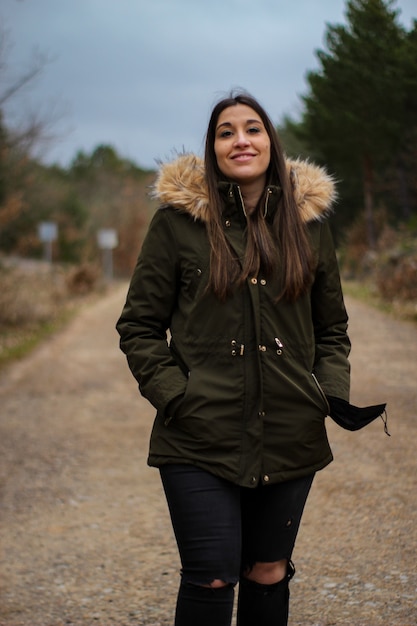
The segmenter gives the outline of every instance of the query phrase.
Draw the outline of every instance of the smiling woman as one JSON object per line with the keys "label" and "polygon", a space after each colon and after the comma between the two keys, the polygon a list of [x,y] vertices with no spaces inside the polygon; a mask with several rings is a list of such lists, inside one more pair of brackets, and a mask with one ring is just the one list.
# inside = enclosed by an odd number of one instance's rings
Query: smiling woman
{"label": "smiling woman", "polygon": [[222,100],[214,107],[207,130],[204,162],[193,155],[184,155],[161,167],[154,191],[161,203],[148,230],[117,327],[121,346],[142,393],[157,410],[147,463],[159,468],[180,553],[182,569],[174,626],[231,626],[235,584],[239,581],[237,626],[287,626],[289,605],[289,582],[295,572],[291,559],[306,499],[316,472],[332,461],[324,420],[330,409],[328,395],[349,406],[349,343],[347,321],[334,248],[326,217],[334,198],[334,183],[324,170],[308,163],[286,161],[273,124],[259,102],[242,92]]}
{"label": "smiling woman", "polygon": [[270,160],[270,142],[268,134],[262,121],[249,106],[241,104],[227,108],[220,114],[217,125],[214,146],[218,167],[226,178],[240,183],[246,209],[249,213],[254,210],[257,200],[261,194],[266,182],[266,174]]}

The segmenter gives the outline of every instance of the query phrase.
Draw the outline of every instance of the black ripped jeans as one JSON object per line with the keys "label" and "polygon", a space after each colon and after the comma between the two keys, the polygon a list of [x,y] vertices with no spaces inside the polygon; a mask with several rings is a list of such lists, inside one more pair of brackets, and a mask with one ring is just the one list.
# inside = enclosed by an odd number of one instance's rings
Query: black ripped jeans
{"label": "black ripped jeans", "polygon": [[[233,589],[243,573],[259,562],[273,562],[291,558],[305,503],[313,481],[314,475],[277,484],[252,488],[240,487],[192,465],[180,464],[172,464],[161,467],[160,471],[181,559],[182,577],[178,599],[175,626],[204,625],[230,626],[234,598]],[[284,580],[281,586],[265,586],[260,596],[268,597],[268,614],[254,626],[285,625],[287,620],[278,620],[279,605],[286,597],[286,611],[288,615],[288,581]],[[254,604],[259,598],[259,589],[256,585],[241,585],[240,594],[247,594],[246,598],[240,598],[239,605],[247,606],[253,602],[247,600],[252,593]],[[227,586],[220,589],[211,589],[204,587],[217,579],[226,582]],[[243,614],[237,617],[239,626],[252,626]],[[258,617],[262,614],[261,604],[257,610]],[[269,599],[274,590],[274,603]]]}

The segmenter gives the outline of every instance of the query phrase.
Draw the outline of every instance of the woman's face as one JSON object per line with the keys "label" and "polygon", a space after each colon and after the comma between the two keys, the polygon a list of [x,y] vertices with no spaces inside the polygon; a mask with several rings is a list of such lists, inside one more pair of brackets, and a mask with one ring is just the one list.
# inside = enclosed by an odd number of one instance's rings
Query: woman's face
{"label": "woman's face", "polygon": [[219,169],[225,177],[242,185],[257,183],[265,185],[266,181],[266,174],[270,161],[270,140],[264,124],[258,114],[249,106],[242,104],[237,104],[223,110],[218,119],[215,134],[214,149]]}

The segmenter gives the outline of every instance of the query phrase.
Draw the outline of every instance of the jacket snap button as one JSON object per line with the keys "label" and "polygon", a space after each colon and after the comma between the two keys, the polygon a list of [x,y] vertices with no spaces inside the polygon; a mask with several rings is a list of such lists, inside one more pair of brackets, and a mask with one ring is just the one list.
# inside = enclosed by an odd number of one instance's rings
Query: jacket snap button
{"label": "jacket snap button", "polygon": [[264,482],[269,482],[270,479],[268,475],[265,475],[264,478]]}
{"label": "jacket snap button", "polygon": [[225,225],[228,229],[231,225],[231,224],[230,220],[227,220],[225,221]]}
{"label": "jacket snap button", "polygon": [[265,411],[262,410],[258,412],[258,416],[260,417],[264,417],[265,415]]}
{"label": "jacket snap button", "polygon": [[265,352],[267,349],[265,345],[259,345],[259,351]]}
{"label": "jacket snap button", "polygon": [[265,279],[261,279],[260,281],[261,285],[265,286],[267,282]]}
{"label": "jacket snap button", "polygon": [[255,285],[257,284],[257,277],[256,279],[255,277],[251,279],[251,283]]}
{"label": "jacket snap button", "polygon": [[254,476],[252,476],[250,480],[251,484],[255,484],[257,481],[256,477]]}

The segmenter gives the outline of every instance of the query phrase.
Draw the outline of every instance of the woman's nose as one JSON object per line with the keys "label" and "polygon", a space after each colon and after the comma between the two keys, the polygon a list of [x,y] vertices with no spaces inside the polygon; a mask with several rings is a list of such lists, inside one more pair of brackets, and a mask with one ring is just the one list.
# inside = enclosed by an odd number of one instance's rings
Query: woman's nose
{"label": "woman's nose", "polygon": [[250,144],[250,142],[246,134],[242,132],[243,133],[237,133],[235,139],[235,145],[238,146],[246,146]]}

